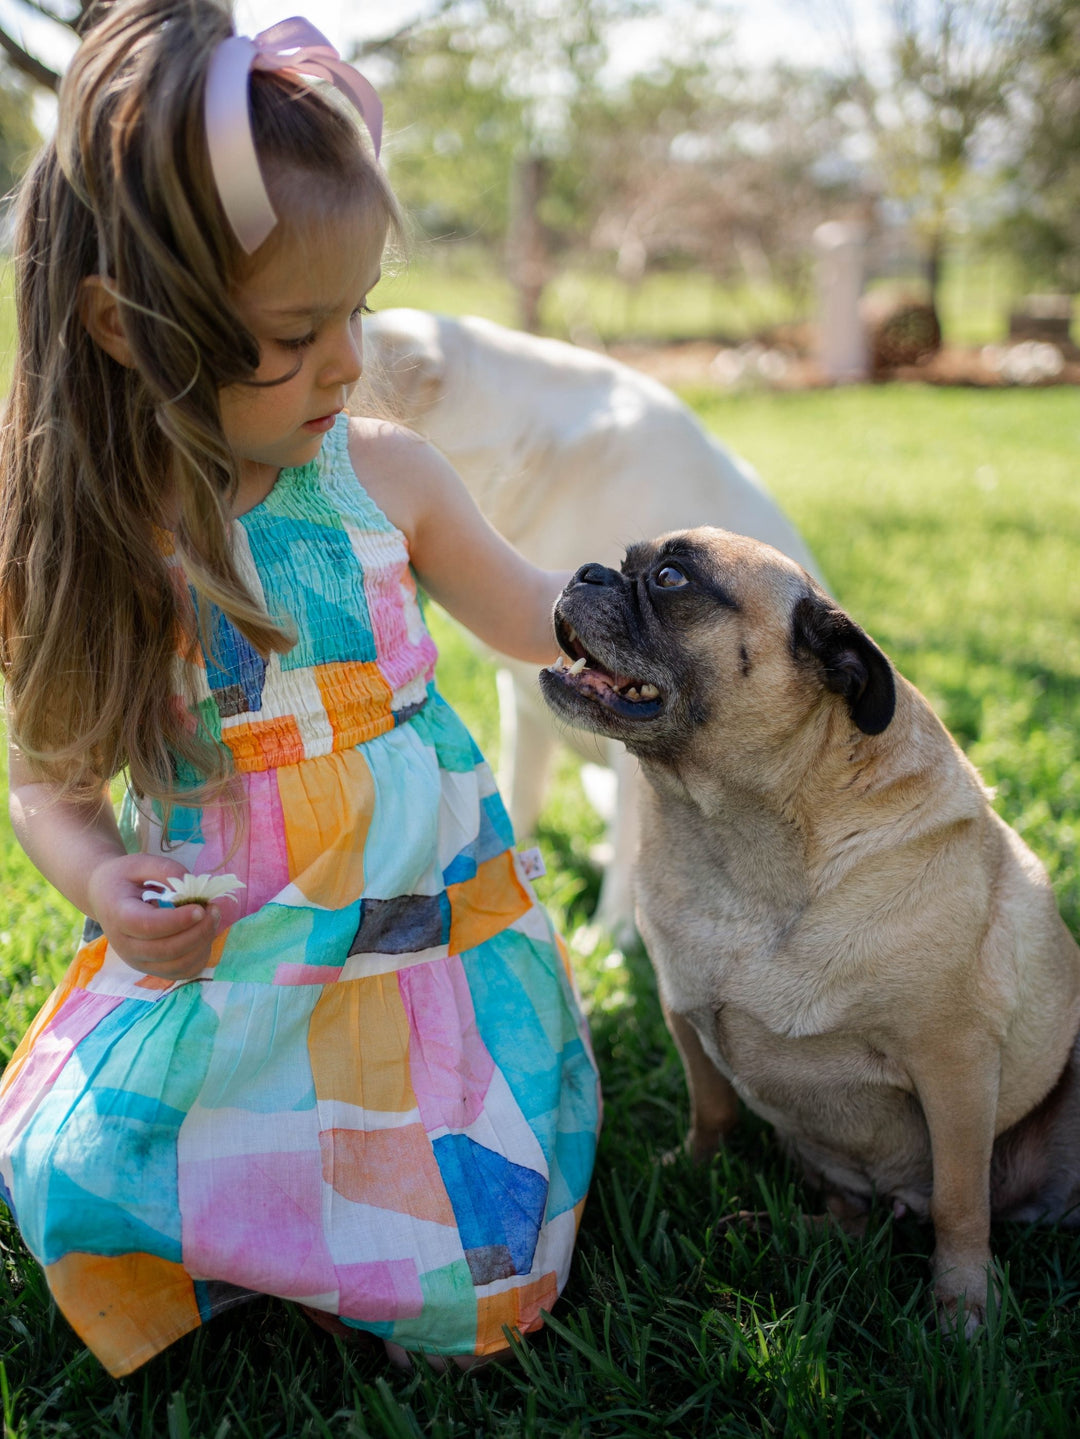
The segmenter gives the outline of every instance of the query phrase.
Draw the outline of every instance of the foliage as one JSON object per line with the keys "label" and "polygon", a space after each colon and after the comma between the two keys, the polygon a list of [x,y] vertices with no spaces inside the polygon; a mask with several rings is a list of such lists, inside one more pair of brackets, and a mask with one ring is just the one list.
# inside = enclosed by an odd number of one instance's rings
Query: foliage
{"label": "foliage", "polygon": [[798,286],[805,278],[812,231],[835,207],[852,199],[851,177],[822,163],[839,143],[841,131],[824,77],[805,70],[797,76],[784,66],[752,71],[737,63],[721,36],[712,45],[694,44],[692,58],[663,60],[647,73],[632,77],[624,86],[582,99],[573,112],[577,142],[571,154],[576,210],[592,249],[613,254],[619,276],[639,280],[647,268],[693,265],[715,276]]}
{"label": "foliage", "polygon": [[[110,1382],[50,1307],[41,1276],[5,1222],[0,1280],[0,1398],[6,1435],[19,1439],[439,1439],[654,1439],[658,1436],[942,1436],[946,1439],[1072,1436],[1080,1397],[1080,1251],[1073,1235],[1007,1226],[994,1239],[1004,1287],[1000,1310],[972,1341],[943,1339],[930,1321],[927,1230],[879,1210],[861,1244],[798,1221],[814,1204],[760,1123],[744,1122],[727,1152],[700,1170],[679,1156],[663,1164],[688,1122],[680,1067],[664,1030],[648,965],[640,950],[621,955],[584,926],[597,877],[588,852],[599,833],[570,762],[564,762],[539,835],[549,866],[544,892],[573,943],[606,1092],[606,1120],[599,1163],[568,1288],[549,1327],[504,1369],[471,1376],[398,1375],[376,1359],[341,1351],[285,1305],[268,1300],[231,1312],[127,1380]],[[840,599],[922,687],[997,790],[996,804],[1049,865],[1057,897],[1074,932],[1080,925],[1080,769],[1074,728],[1080,689],[1080,595],[1075,584],[1080,508],[1073,472],[1080,427],[1071,390],[1000,394],[897,388],[694,399],[710,425],[756,465],[804,531]],[[4,833],[0,849],[0,1035],[6,1052],[64,963],[75,922]],[[495,739],[491,670],[446,622],[438,622],[442,683],[490,753]],[[763,1212],[757,1227],[726,1221],[738,1208]]]}
{"label": "foliage", "polygon": [[32,95],[29,85],[0,59],[0,201],[12,189],[24,169],[28,159],[41,142],[32,114]]}
{"label": "foliage", "polygon": [[790,285],[804,280],[809,234],[831,207],[851,194],[847,175],[820,162],[837,145],[840,131],[823,77],[783,69],[750,70],[736,62],[729,25],[716,23],[715,6],[684,0],[682,38],[663,49],[650,65],[618,81],[603,68],[614,26],[649,7],[605,0],[553,0],[552,4],[511,7],[512,24],[501,0],[466,0],[442,12],[436,22],[412,31],[395,51],[394,68],[386,92],[394,139],[392,174],[399,191],[429,234],[454,237],[476,235],[501,246],[510,227],[509,193],[514,164],[528,154],[544,156],[546,188],[538,210],[550,251],[610,255],[620,278],[638,282],[648,268],[696,265],[714,275]]}
{"label": "foliage", "polygon": [[1071,293],[1080,290],[1080,0],[1032,0],[1025,60],[1019,80],[1028,114],[1015,163],[1007,174],[1013,205],[998,234],[1023,263],[1032,281]]}
{"label": "foliage", "polygon": [[923,246],[930,297],[936,301],[942,259],[949,234],[974,220],[999,171],[1006,125],[1019,123],[1014,82],[1027,31],[1024,17],[1032,0],[879,0],[873,9],[884,25],[885,39],[881,54],[872,58],[857,41],[853,0],[830,7],[824,0],[818,7],[842,18],[836,70],[836,103],[847,106],[854,127],[870,145],[866,168],[868,182],[895,217],[906,220]]}
{"label": "foliage", "polygon": [[445,0],[426,21],[371,46],[391,68],[383,88],[392,133],[393,178],[398,192],[429,234],[453,238],[481,233],[492,243],[501,243],[507,232],[509,188],[515,159],[566,144],[566,108],[579,96],[594,90],[607,56],[607,36],[614,22],[642,14],[655,0],[470,0]]}
{"label": "foliage", "polygon": [[[58,91],[62,72],[23,43],[19,3],[7,8],[0,18],[0,49],[10,65],[24,80],[52,91]],[[28,18],[40,22],[50,22],[56,36],[58,51],[70,53],[74,46],[69,30],[76,30],[92,0],[21,0]]]}

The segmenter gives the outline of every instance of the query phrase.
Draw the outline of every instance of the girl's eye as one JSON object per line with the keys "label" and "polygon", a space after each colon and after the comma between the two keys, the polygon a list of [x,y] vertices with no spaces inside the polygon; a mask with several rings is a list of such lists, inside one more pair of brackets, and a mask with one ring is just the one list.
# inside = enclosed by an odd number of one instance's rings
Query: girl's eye
{"label": "girl's eye", "polygon": [[365,303],[362,303],[356,307],[352,313],[352,318],[356,319],[373,313],[372,308]]}
{"label": "girl's eye", "polygon": [[301,351],[311,345],[315,339],[315,334],[312,332],[308,334],[300,337],[279,339],[278,343],[283,349],[294,351]]}
{"label": "girl's eye", "polygon": [[655,583],[661,588],[676,588],[685,586],[688,582],[684,574],[678,569],[670,565],[666,565],[658,571],[655,577]]}

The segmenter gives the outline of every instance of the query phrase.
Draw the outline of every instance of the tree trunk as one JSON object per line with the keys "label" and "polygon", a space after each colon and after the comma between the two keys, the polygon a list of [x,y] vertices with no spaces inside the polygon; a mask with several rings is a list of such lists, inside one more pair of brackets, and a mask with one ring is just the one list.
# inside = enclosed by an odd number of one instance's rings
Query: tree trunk
{"label": "tree trunk", "polygon": [[535,333],[540,330],[540,302],[549,271],[546,236],[538,213],[547,182],[548,167],[544,157],[529,153],[516,162],[511,181],[511,198],[506,253],[508,276],[517,293],[518,323],[522,329]]}

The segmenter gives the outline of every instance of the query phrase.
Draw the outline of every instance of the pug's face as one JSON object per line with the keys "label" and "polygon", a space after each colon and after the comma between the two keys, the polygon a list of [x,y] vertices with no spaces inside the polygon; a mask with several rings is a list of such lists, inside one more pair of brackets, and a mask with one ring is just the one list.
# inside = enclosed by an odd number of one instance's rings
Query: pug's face
{"label": "pug's face", "polygon": [[674,533],[630,547],[619,572],[597,565],[584,565],[565,588],[554,610],[555,632],[564,657],[540,674],[542,691],[551,708],[570,723],[621,740],[637,755],[675,763],[691,749],[720,744],[734,761],[781,746],[819,705],[843,705],[847,723],[871,735],[886,728],[894,708],[893,676],[888,660],[799,566],[769,546],[714,528]]}

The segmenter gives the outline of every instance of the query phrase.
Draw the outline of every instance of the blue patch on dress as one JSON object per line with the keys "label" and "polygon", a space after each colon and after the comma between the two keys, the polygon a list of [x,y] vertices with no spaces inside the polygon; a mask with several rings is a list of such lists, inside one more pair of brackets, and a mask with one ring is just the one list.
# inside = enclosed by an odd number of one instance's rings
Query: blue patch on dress
{"label": "blue patch on dress", "polygon": [[[512,1265],[511,1273],[527,1274],[531,1267],[547,1197],[547,1182],[544,1176],[531,1169],[516,1164],[462,1134],[447,1134],[434,1141],[432,1146],[447,1193],[453,1208],[467,1262],[474,1250],[476,1263],[469,1263],[476,1283],[489,1283],[493,1277],[508,1277],[505,1272],[497,1275],[488,1272],[500,1250],[508,1254]],[[476,1269],[488,1275],[479,1279]]]}
{"label": "blue patch on dress", "polygon": [[227,718],[261,709],[267,662],[216,605],[210,605],[208,625],[210,645],[204,648],[207,680],[221,716]]}

